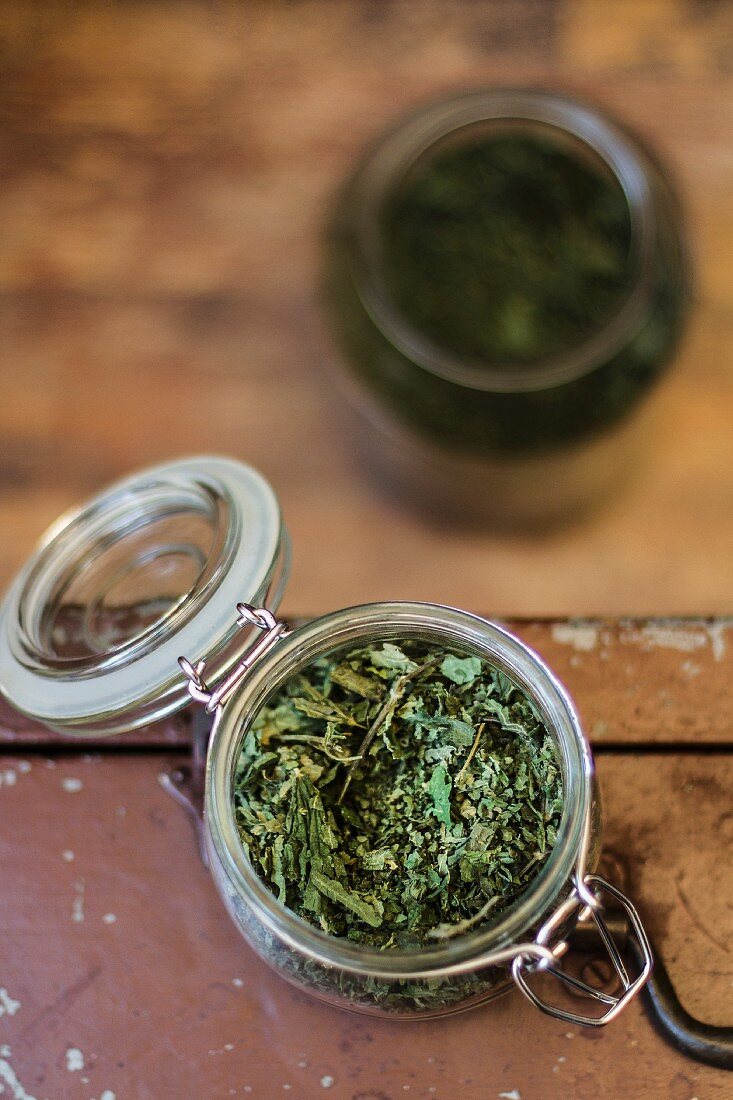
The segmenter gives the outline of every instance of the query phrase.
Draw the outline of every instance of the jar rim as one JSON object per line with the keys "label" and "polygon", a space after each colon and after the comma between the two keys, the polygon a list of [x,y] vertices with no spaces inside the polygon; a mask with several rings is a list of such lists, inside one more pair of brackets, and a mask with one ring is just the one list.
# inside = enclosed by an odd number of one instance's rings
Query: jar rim
{"label": "jar rim", "polygon": [[[563,686],[536,653],[502,627],[459,609],[431,603],[386,602],[362,605],[330,613],[295,629],[252,669],[217,716],[211,738],[206,773],[206,816],[209,837],[233,891],[278,940],[314,960],[361,975],[392,980],[411,980],[470,971],[482,965],[481,956],[516,942],[540,919],[572,877],[582,851],[591,804],[593,767],[590,749],[574,707]],[[483,657],[509,675],[536,705],[554,737],[563,773],[564,807],[556,844],[544,867],[515,902],[490,922],[442,944],[416,948],[372,949],[322,932],[281,903],[254,871],[237,832],[232,793],[232,780],[242,742],[262,705],[292,674],[323,655],[370,638],[388,640],[415,638],[450,644]]]}
{"label": "jar rim", "polygon": [[[553,92],[528,88],[499,88],[475,91],[424,106],[380,136],[363,157],[347,185],[349,263],[355,290],[375,326],[392,345],[422,370],[464,387],[487,392],[529,392],[553,388],[585,376],[614,356],[638,332],[649,309],[656,228],[656,214],[644,149],[630,132],[593,105]],[[394,304],[381,279],[375,229],[383,202],[393,187],[415,161],[444,138],[477,124],[493,122],[529,123],[557,130],[587,146],[608,168],[624,193],[630,211],[633,272],[630,290],[607,322],[575,346],[531,364],[493,364],[465,359],[441,347],[418,331]]]}

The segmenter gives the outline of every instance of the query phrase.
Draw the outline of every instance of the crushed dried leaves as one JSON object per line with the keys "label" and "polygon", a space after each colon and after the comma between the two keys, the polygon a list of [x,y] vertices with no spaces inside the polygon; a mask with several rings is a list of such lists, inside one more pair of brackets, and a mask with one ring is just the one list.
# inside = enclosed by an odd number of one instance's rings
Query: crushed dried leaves
{"label": "crushed dried leaves", "polygon": [[260,712],[244,743],[233,783],[235,811],[241,839],[258,874],[287,907],[329,934],[381,949],[424,945],[457,935],[498,914],[523,892],[553,849],[563,807],[562,780],[552,739],[526,695],[502,672],[475,656],[462,655],[417,641],[379,643],[321,659],[288,681]]}

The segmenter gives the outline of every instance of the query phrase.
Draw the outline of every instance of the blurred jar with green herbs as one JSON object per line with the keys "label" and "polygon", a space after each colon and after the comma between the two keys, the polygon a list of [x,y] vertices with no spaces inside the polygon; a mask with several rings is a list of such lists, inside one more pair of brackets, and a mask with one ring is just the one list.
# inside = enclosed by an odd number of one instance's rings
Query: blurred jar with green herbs
{"label": "blurred jar with green herbs", "polygon": [[324,290],[329,321],[341,349],[346,387],[367,426],[371,454],[389,478],[443,513],[523,524],[553,521],[588,507],[624,481],[640,453],[647,396],[667,367],[680,336],[689,296],[689,274],[678,201],[659,162],[638,138],[594,107],[548,92],[501,89],[473,93],[424,108],[378,138],[339,192],[327,227]]}

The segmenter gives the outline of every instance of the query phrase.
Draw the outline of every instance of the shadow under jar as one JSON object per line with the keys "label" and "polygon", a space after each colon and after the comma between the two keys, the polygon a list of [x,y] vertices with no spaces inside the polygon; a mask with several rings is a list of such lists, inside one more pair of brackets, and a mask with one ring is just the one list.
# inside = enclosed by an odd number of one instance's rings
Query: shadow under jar
{"label": "shadow under jar", "polygon": [[502,89],[473,93],[427,107],[378,138],[339,193],[327,227],[323,291],[328,319],[343,355],[345,389],[361,416],[371,460],[386,479],[436,510],[471,521],[491,519],[511,525],[544,524],[583,510],[622,483],[635,461],[646,427],[638,414],[679,340],[689,295],[689,278],[678,202],[659,163],[637,137],[592,107],[549,92]]}
{"label": "shadow under jar", "polygon": [[[600,817],[590,749],[569,696],[542,660],[515,637],[483,618],[438,604],[378,603],[334,612],[291,629],[275,616],[288,570],[288,538],[274,491],[256,471],[231,459],[198,455],[131,475],[57,521],[11,585],[0,608],[0,690],[16,709],[67,735],[98,738],[138,728],[197,703],[191,788],[200,840],[219,891],[235,923],[254,949],[284,977],[321,999],[358,1011],[399,1016],[444,1014],[491,999],[515,984],[540,1008],[573,1023],[597,1026],[615,1017],[646,982],[652,966],[649,945],[631,903],[593,872],[600,847]],[[481,664],[505,678],[506,700],[518,692],[531,708],[531,729],[541,725],[563,791],[556,834],[531,863],[541,868],[520,885],[505,909],[492,919],[488,911],[436,944],[377,948],[322,931],[283,902],[258,873],[238,827],[235,802],[238,762],[262,711],[290,680],[325,658],[363,646],[409,643],[437,647],[451,655],[452,669]],[[566,968],[570,933],[579,925],[597,928],[620,981],[612,993],[580,984]],[[624,909],[643,958],[634,975],[624,967],[602,916],[609,900]],[[564,1008],[536,986],[555,977],[577,989],[594,1009]],[[421,823],[435,845],[446,843],[444,827],[430,815]],[[166,788],[184,802],[178,768],[167,777]],[[414,766],[410,739],[403,758],[407,772]],[[502,718],[506,733],[525,733]],[[352,775],[352,789],[363,781],[359,768]],[[484,731],[477,720],[476,747]],[[295,768],[309,765],[296,754]],[[264,813],[263,827],[275,817]]]}

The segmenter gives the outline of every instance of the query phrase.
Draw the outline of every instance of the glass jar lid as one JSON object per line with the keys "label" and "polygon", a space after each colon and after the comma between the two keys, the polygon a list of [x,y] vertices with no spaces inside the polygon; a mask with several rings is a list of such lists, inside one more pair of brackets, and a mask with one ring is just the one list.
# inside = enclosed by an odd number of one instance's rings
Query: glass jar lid
{"label": "glass jar lid", "polygon": [[252,468],[228,458],[202,456],[173,461],[126,477],[56,522],[11,585],[0,610],[0,688],[12,706],[49,727],[82,735],[121,732],[170,715],[190,703],[186,680],[176,661],[181,654],[198,653],[220,674],[232,667],[246,642],[232,614],[238,600],[276,609],[287,574],[288,542],[276,496],[267,481]]}

